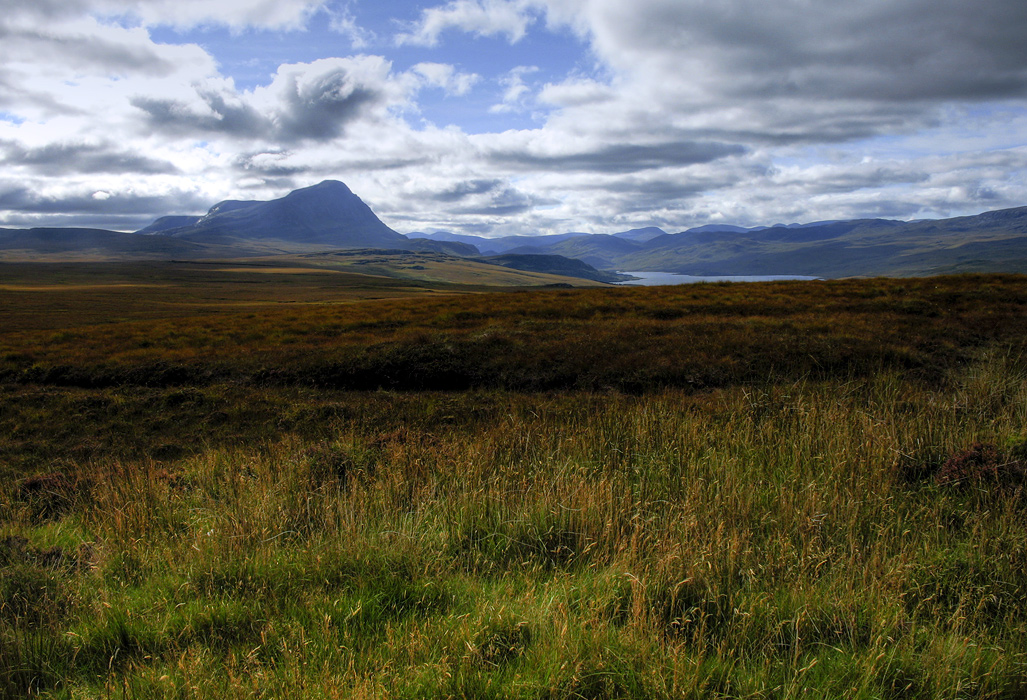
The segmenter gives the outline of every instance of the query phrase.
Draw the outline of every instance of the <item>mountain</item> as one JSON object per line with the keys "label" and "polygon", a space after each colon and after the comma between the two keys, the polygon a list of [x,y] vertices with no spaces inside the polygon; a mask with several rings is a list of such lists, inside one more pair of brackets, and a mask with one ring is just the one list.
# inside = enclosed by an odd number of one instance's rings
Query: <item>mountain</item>
{"label": "mountain", "polygon": [[56,260],[79,259],[83,260],[122,259],[169,259],[225,256],[229,251],[217,246],[210,246],[172,239],[156,239],[135,234],[96,229],[60,228],[34,228],[30,229],[0,229],[0,259],[9,261]]}
{"label": "mountain", "polygon": [[647,227],[611,234],[618,238],[634,241],[644,242],[650,240],[659,236],[666,235],[665,231],[657,227]]}
{"label": "mountain", "polygon": [[136,232],[136,233],[145,235],[165,232],[170,230],[194,225],[201,220],[201,216],[177,216],[173,215],[161,217],[145,228]]}
{"label": "mountain", "polygon": [[430,233],[416,232],[407,234],[407,238],[441,241],[461,242],[475,246],[482,254],[491,255],[501,254],[520,247],[528,246],[540,250],[573,237],[588,234],[572,233],[532,236],[528,235],[509,236],[493,238],[464,234],[456,234],[444,231],[438,231]]}
{"label": "mountain", "polygon": [[466,243],[454,241],[439,241],[427,239],[412,239],[406,241],[402,247],[403,250],[407,250],[415,252],[431,252],[462,257],[477,257],[479,253],[478,249],[473,245]]}
{"label": "mountain", "polygon": [[[546,251],[571,239],[590,238],[605,234],[590,234],[578,232],[532,236],[533,235],[518,235],[493,238],[464,234],[457,234],[446,231],[436,231],[431,233],[415,232],[406,234],[408,238],[461,242],[473,245],[486,255],[496,255],[516,250],[526,251],[530,254]],[[609,236],[627,241],[644,242],[656,237],[666,235],[665,231],[656,227],[647,227],[611,234]]]}
{"label": "mountain", "polygon": [[708,224],[702,226],[691,228],[684,232],[693,234],[704,233],[742,233],[753,230],[766,227],[758,227],[755,229],[749,229],[733,225],[715,224]]}
{"label": "mountain", "polygon": [[695,275],[756,275],[789,274],[828,277],[883,275],[903,276],[982,271],[1027,272],[1027,206],[950,219],[907,222],[883,219],[835,220],[750,227],[711,223],[671,235],[654,226],[610,235],[569,234],[533,237],[520,236],[499,238],[461,237],[487,254],[557,255],[580,260],[600,270],[661,271]]}
{"label": "mountain", "polygon": [[478,251],[472,246],[458,242],[412,241],[389,228],[342,182],[326,181],[314,186],[294,191],[282,198],[269,201],[228,200],[216,204],[203,216],[163,216],[138,232],[126,233],[95,229],[49,228],[0,230],[0,260],[140,260],[222,258],[235,258],[353,248],[398,249],[476,257]]}
{"label": "mountain", "polygon": [[144,231],[154,235],[169,236],[177,239],[203,243],[232,243],[258,240],[342,248],[366,247],[371,248],[403,248],[409,240],[385,225],[360,198],[353,194],[344,183],[328,180],[314,186],[296,190],[282,198],[270,201],[225,201],[213,206],[205,216],[192,223],[173,228],[158,227],[159,221]]}
{"label": "mountain", "polygon": [[907,222],[879,219],[819,222],[812,224],[747,229],[701,228],[655,238],[642,245],[637,251],[611,258],[609,269],[674,272],[693,275],[753,275],[788,274],[833,277],[882,275],[913,276],[962,272],[1027,272],[1027,206],[952,219]]}
{"label": "mountain", "polygon": [[643,249],[644,244],[613,235],[599,234],[579,234],[544,247],[530,245],[512,249],[508,252],[523,254],[536,254],[543,253],[579,259],[597,268],[610,270],[618,268],[616,261],[623,257]]}

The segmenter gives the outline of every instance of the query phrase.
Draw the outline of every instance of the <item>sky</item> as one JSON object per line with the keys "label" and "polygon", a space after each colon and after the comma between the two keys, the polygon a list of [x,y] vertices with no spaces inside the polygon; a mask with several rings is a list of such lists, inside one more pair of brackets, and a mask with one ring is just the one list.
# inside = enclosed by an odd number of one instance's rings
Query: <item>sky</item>
{"label": "sky", "polygon": [[673,232],[714,222],[747,226],[877,217],[900,219],[944,218],[1027,204],[1027,1],[1011,0],[449,0],[0,0],[0,227],[83,226],[133,231],[169,214],[200,214],[225,199],[268,200],[327,179],[342,180],[397,232],[444,231],[488,236],[574,232],[611,233],[651,225]]}

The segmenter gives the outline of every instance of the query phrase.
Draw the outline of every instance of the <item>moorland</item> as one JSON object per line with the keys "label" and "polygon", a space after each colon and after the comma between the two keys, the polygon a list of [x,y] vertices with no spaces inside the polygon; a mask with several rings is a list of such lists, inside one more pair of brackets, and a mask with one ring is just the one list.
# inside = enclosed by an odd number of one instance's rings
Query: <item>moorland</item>
{"label": "moorland", "polygon": [[1019,698],[1027,695],[1027,277],[997,275],[697,285],[654,288],[525,288],[513,278],[483,280],[448,268],[435,279],[368,274],[373,269],[294,259],[285,264],[107,263],[0,266],[0,697],[112,698]]}

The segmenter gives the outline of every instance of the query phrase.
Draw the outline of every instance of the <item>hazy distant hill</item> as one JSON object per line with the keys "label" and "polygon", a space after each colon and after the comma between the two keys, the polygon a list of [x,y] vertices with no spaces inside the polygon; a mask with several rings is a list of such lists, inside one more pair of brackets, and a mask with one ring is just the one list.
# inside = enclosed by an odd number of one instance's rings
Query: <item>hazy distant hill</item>
{"label": "hazy distant hill", "polygon": [[34,228],[30,229],[0,229],[0,259],[13,260],[86,259],[109,259],[114,257],[127,259],[180,258],[212,257],[229,252],[221,248],[172,239],[152,239],[135,234],[95,229],[60,228]]}
{"label": "hazy distant hill", "polygon": [[518,270],[560,275],[610,283],[615,283],[630,278],[607,271],[601,271],[579,259],[574,259],[558,255],[546,254],[539,255],[531,254],[508,254],[484,257],[483,261]]}
{"label": "hazy distant hill", "polygon": [[650,240],[659,236],[666,235],[665,231],[657,227],[646,227],[617,233],[613,234],[615,237],[633,241],[644,242]]}
{"label": "hazy distant hill", "polygon": [[141,234],[150,234],[161,233],[169,230],[191,226],[198,222],[203,217],[197,216],[184,216],[175,215],[161,217],[145,228],[135,233]]}
{"label": "hazy distant hill", "polygon": [[528,235],[508,236],[493,238],[464,234],[457,234],[441,231],[431,233],[415,232],[406,235],[411,239],[422,239],[438,241],[457,241],[473,245],[484,255],[494,255],[509,252],[517,248],[530,247],[546,248],[551,245],[579,236],[589,234],[572,233],[532,236]]}
{"label": "hazy distant hill", "polygon": [[472,245],[455,241],[436,241],[425,239],[407,239],[401,247],[401,249],[417,252],[432,252],[458,256],[463,257],[475,257],[479,255],[479,251]]}
{"label": "hazy distant hill", "polygon": [[676,272],[695,275],[723,275],[797,274],[830,277],[881,275],[906,276],[978,271],[1027,272],[1027,207],[943,220],[908,222],[875,219],[827,222],[803,226],[783,226],[737,231],[690,231],[652,239],[638,250],[611,260],[611,265],[620,269]]}
{"label": "hazy distant hill", "polygon": [[545,247],[533,245],[519,247],[509,251],[513,253],[528,254],[549,253],[582,260],[599,269],[614,269],[620,266],[615,262],[622,257],[642,249],[644,243],[622,238],[615,235],[591,234],[580,234]]}
{"label": "hazy distant hill", "polygon": [[1027,206],[950,219],[908,222],[880,219],[817,222],[747,228],[723,224],[704,225],[671,235],[654,228],[641,235],[627,232],[610,235],[570,234],[555,236],[490,238],[474,243],[480,248],[501,247],[507,252],[523,254],[553,254],[579,259],[601,270],[660,271],[696,275],[757,275],[788,274],[834,277],[884,275],[905,276],[968,272],[1027,272]]}

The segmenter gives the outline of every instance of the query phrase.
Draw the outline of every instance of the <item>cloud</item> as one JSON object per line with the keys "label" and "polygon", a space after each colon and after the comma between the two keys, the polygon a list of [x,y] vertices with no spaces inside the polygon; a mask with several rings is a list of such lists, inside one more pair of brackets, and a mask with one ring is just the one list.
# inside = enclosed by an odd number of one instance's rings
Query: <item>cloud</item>
{"label": "cloud", "polygon": [[378,107],[405,105],[410,87],[391,75],[391,64],[379,56],[358,56],[344,59],[323,59],[306,64],[285,64],[280,67],[269,86],[246,93],[239,93],[229,81],[210,80],[192,85],[190,93],[180,97],[137,96],[130,103],[146,115],[147,128],[175,135],[221,135],[228,138],[249,140],[264,139],[277,143],[315,142],[332,140],[342,135],[349,124],[367,116]]}
{"label": "cloud", "polygon": [[94,226],[119,230],[137,230],[147,225],[159,216],[172,212],[204,211],[211,205],[198,192],[182,189],[159,191],[128,187],[98,188],[87,182],[67,183],[59,189],[29,186],[8,180],[0,180],[0,225],[12,227],[61,226]]}
{"label": "cloud", "polygon": [[441,191],[424,193],[425,196],[440,202],[456,202],[475,195],[489,194],[504,185],[504,181],[499,179],[477,179],[458,182]]}
{"label": "cloud", "polygon": [[1018,37],[1027,20],[1027,5],[1017,0],[984,0],[971,4],[950,0],[868,0],[853,6],[826,0],[781,0],[774,2],[724,0],[714,3],[691,0],[642,0],[629,4],[608,0],[548,0],[549,19],[569,25],[590,40],[595,50],[612,68],[639,81],[649,77],[665,82],[673,96],[700,102],[712,99],[740,98],[753,107],[768,99],[831,101],[835,100],[915,102],[925,100],[976,99],[1024,95],[1027,87],[1027,47]]}
{"label": "cloud", "polygon": [[511,112],[525,108],[525,100],[531,89],[524,81],[525,76],[537,73],[540,69],[536,66],[517,66],[499,81],[506,88],[501,103],[492,106],[489,111],[493,113]]}
{"label": "cloud", "polygon": [[573,79],[563,83],[557,84],[547,83],[539,93],[538,98],[540,102],[560,107],[578,107],[601,104],[616,99],[616,93],[610,86],[593,79]]}
{"label": "cloud", "polygon": [[0,19],[0,57],[5,67],[23,75],[30,70],[35,75],[58,76],[65,80],[98,73],[108,76],[144,75],[151,78],[167,77],[185,70],[214,71],[214,61],[197,46],[160,45],[153,43],[145,29],[121,27],[102,23],[93,18],[60,18],[44,24],[19,21],[15,18]]}
{"label": "cloud", "polygon": [[120,14],[130,14],[137,17],[148,26],[163,24],[186,28],[210,24],[225,25],[231,27],[255,27],[271,29],[297,29],[303,27],[312,14],[326,4],[325,0],[220,0],[214,3],[207,0],[137,0],[127,3],[120,0],[108,0],[95,6],[100,10]]}
{"label": "cloud", "polygon": [[412,68],[412,72],[420,76],[427,86],[441,88],[449,95],[459,96],[466,95],[481,78],[478,74],[459,73],[453,65],[438,63],[419,63]]}
{"label": "cloud", "polygon": [[389,81],[391,63],[378,56],[360,56],[346,59],[322,59],[309,64],[294,64],[281,66],[269,88],[258,91],[274,111],[275,136],[278,140],[291,141],[306,139],[319,140],[334,138],[342,134],[347,124],[363,116],[374,107],[391,103],[402,103],[405,99],[403,88]]}
{"label": "cloud", "polygon": [[143,174],[174,174],[181,171],[171,162],[125,151],[110,142],[82,143],[52,143],[33,148],[14,142],[0,142],[0,151],[3,155],[3,161],[8,168],[25,167],[34,173],[58,177],[74,174],[115,173],[131,172]]}
{"label": "cloud", "polygon": [[519,169],[534,170],[570,170],[611,173],[628,173],[644,170],[692,165],[743,154],[746,150],[742,146],[713,142],[675,142],[659,144],[625,144],[595,147],[587,151],[538,153],[527,150],[498,150],[489,155],[493,161]]}
{"label": "cloud", "polygon": [[365,48],[376,40],[375,33],[359,25],[348,4],[342,7],[329,6],[324,9],[330,17],[329,27],[335,32],[348,38],[353,49],[360,50]]}
{"label": "cloud", "polygon": [[302,27],[313,14],[327,4],[326,0],[220,0],[214,3],[207,0],[34,0],[30,3],[19,0],[4,0],[0,5],[0,10],[8,16],[41,18],[50,20],[71,16],[89,15],[107,20],[120,18],[131,19],[146,26],[170,25],[180,28],[188,28],[205,25],[217,25],[239,28],[251,27],[267,29],[297,29]]}
{"label": "cloud", "polygon": [[244,172],[255,172],[264,176],[281,177],[290,177],[305,173],[308,169],[305,165],[291,163],[292,152],[287,151],[265,151],[253,153],[244,153],[236,157],[234,164],[237,169]]}
{"label": "cloud", "polygon": [[512,44],[520,41],[526,34],[528,27],[536,20],[529,10],[530,3],[507,0],[454,0],[445,5],[423,10],[420,20],[411,27],[409,32],[398,34],[395,38],[397,45],[437,46],[441,35],[448,30],[457,30],[473,34],[479,37],[505,35]]}
{"label": "cloud", "polygon": [[555,200],[532,195],[521,191],[513,187],[494,188],[483,197],[476,197],[451,209],[453,213],[464,215],[491,217],[506,217],[520,215],[532,211],[536,206],[554,204]]}
{"label": "cloud", "polygon": [[275,127],[272,120],[241,99],[230,89],[207,86],[195,86],[195,92],[191,100],[142,96],[131,99],[131,104],[146,114],[147,120],[147,129],[174,135],[188,135],[221,134],[235,138],[258,138],[270,135]]}

